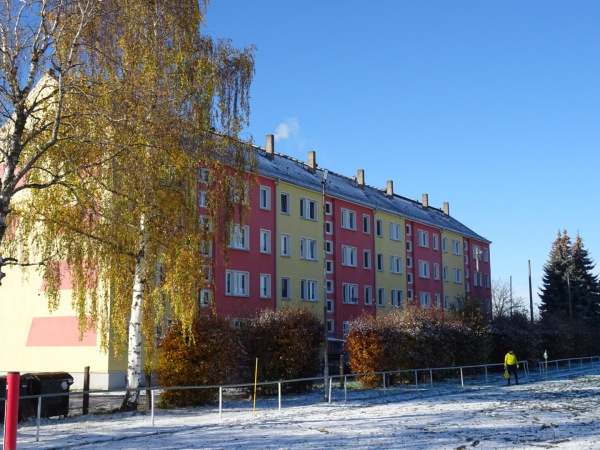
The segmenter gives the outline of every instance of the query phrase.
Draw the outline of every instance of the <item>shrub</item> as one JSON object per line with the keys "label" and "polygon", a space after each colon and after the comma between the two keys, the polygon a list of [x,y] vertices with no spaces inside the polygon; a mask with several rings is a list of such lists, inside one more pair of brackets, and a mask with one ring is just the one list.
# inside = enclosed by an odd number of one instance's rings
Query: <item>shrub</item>
{"label": "shrub", "polygon": [[[177,324],[172,327],[158,349],[156,372],[159,384],[163,386],[196,386],[221,384],[229,382],[236,370],[237,360],[241,352],[240,346],[234,329],[230,326],[229,322],[214,315],[203,315],[198,317],[194,321],[191,335],[186,335]],[[204,404],[214,401],[217,394],[217,389],[193,389],[179,390],[165,390],[161,398],[164,405],[173,405],[180,406]]]}

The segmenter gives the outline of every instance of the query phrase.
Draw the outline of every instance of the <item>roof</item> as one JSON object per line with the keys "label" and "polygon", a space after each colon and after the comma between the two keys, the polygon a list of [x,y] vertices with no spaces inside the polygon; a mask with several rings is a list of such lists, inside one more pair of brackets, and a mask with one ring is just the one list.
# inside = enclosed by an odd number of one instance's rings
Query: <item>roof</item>
{"label": "roof", "polygon": [[[388,196],[385,190],[366,185],[360,187],[356,180],[328,170],[326,185],[327,196],[340,199],[379,211],[384,211],[418,223],[453,232],[463,236],[487,243],[492,243],[440,209],[424,205],[419,202],[398,195]],[[274,152],[272,160],[265,150],[255,145],[255,150],[257,158],[257,170],[258,174],[269,178],[276,179],[313,191],[322,192],[322,181],[325,168],[317,167],[314,171],[305,163],[289,156]]]}

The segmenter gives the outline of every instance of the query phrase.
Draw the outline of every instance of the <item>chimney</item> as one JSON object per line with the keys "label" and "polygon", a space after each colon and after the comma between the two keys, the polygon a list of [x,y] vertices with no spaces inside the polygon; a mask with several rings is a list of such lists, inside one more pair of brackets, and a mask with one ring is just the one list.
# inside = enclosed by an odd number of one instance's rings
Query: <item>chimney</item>
{"label": "chimney", "polygon": [[449,216],[450,215],[449,208],[449,204],[448,202],[444,202],[443,204],[443,208],[444,214]]}
{"label": "chimney", "polygon": [[274,156],[274,149],[275,145],[274,140],[274,136],[273,134],[269,134],[267,135],[266,136],[266,155],[269,160],[273,160]]}
{"label": "chimney", "polygon": [[363,169],[359,169],[357,173],[357,182],[359,187],[364,188],[365,184],[364,175],[364,171]]}
{"label": "chimney", "polygon": [[316,156],[316,152],[314,151],[309,151],[308,154],[308,162],[309,170],[311,173],[315,173],[316,167],[317,169]]}
{"label": "chimney", "polygon": [[429,208],[428,199],[428,194],[424,193],[423,195],[422,193],[422,205],[427,208],[428,206]]}
{"label": "chimney", "polygon": [[392,180],[388,180],[387,182],[387,186],[386,193],[389,198],[392,198],[394,194],[393,189],[393,182]]}

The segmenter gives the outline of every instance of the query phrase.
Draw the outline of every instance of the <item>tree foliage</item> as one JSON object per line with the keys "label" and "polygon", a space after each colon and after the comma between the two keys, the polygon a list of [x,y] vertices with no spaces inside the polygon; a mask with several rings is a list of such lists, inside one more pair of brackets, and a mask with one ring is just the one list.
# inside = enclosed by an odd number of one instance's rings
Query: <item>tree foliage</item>
{"label": "tree foliage", "polygon": [[565,229],[562,233],[558,232],[557,238],[552,245],[548,262],[544,265],[544,272],[540,294],[541,303],[540,308],[542,319],[551,317],[577,319],[596,321],[600,316],[600,285],[597,276],[592,273],[595,266],[579,235],[573,244]]}
{"label": "tree foliage", "polygon": [[[79,32],[77,51],[73,56],[73,70],[67,74],[71,88],[63,108],[69,120],[60,121],[60,130],[75,130],[79,138],[60,143],[68,159],[74,155],[94,168],[88,171],[70,172],[50,189],[36,191],[19,205],[19,225],[13,241],[19,243],[23,254],[36,253],[48,262],[43,268],[51,306],[57,306],[59,281],[69,272],[74,282],[73,303],[79,316],[81,333],[90,327],[99,327],[103,348],[108,348],[108,332],[118,355],[128,346],[128,388],[137,389],[141,378],[142,336],[146,352],[152,355],[157,327],[167,314],[176,319],[184,335],[193,333],[192,324],[198,310],[197,297],[204,266],[211,263],[201,250],[214,241],[228,243],[229,223],[242,215],[244,195],[253,165],[251,147],[238,141],[237,134],[249,120],[249,88],[254,72],[253,47],[236,49],[226,40],[216,41],[199,33],[204,20],[205,2],[173,0],[104,0],[96,5],[96,13]],[[198,218],[198,172],[204,167],[212,170],[207,186],[207,206],[205,221]],[[50,168],[64,164],[59,156],[46,162]],[[70,50],[57,41],[55,50],[59,56]],[[40,181],[48,177],[47,172],[40,171]],[[126,404],[136,406],[136,395]],[[73,40],[77,30],[69,30]]]}

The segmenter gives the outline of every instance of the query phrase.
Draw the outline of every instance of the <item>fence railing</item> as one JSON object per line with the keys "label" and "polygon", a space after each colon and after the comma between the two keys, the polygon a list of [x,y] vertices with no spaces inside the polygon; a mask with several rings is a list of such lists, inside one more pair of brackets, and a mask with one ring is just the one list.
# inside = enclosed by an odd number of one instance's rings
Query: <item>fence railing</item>
{"label": "fence railing", "polygon": [[[393,389],[400,391],[413,390],[413,391],[434,389],[435,383],[447,386],[484,385],[490,382],[490,376],[502,377],[503,363],[491,364],[426,368],[329,376],[327,385],[323,377],[306,378],[265,382],[226,385],[194,386],[152,386],[129,390],[140,392],[140,407],[149,410],[151,426],[155,426],[156,399],[164,392],[170,390],[185,390],[210,389],[218,391],[218,417],[222,418],[226,398],[236,398],[236,405],[247,405],[248,402],[240,401],[240,393],[250,393],[255,386],[260,387],[277,386],[277,409],[281,411],[283,403],[283,388],[286,384],[302,382],[321,383],[313,387],[313,392],[324,392],[324,386],[328,386],[329,392],[322,397],[331,403],[334,397],[347,402],[350,392],[377,392],[384,395]],[[21,396],[20,400],[35,400],[37,408],[36,421],[36,442],[38,441],[44,400],[51,401],[57,397],[69,396],[71,403],[84,403],[85,396],[94,400],[103,399],[103,404],[108,407],[102,412],[114,411],[118,409],[124,397],[126,390],[111,390],[71,391],[53,394]],[[549,367],[553,369],[553,373],[583,369],[585,364],[590,365],[592,369],[600,369],[600,356],[564,359],[540,362],[540,376],[548,375]],[[361,387],[360,379],[367,376],[381,377],[381,389],[365,389]],[[526,379],[531,377],[528,360],[519,361]],[[72,404],[69,407],[69,414],[82,410]],[[74,396],[79,402],[72,402]],[[246,395],[247,401],[253,396]],[[313,403],[322,401],[313,399]],[[403,380],[399,383],[394,380]]]}

